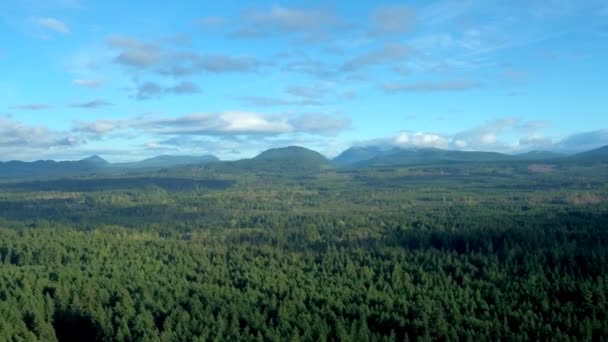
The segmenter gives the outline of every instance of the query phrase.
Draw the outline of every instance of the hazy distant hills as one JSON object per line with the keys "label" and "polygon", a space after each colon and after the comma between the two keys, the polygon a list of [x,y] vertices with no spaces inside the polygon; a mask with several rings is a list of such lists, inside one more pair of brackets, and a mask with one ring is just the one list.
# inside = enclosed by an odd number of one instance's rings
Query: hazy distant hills
{"label": "hazy distant hills", "polygon": [[373,146],[371,147],[352,147],[333,159],[334,164],[340,166],[355,166],[359,167],[368,166],[391,166],[425,164],[443,162],[481,162],[504,161],[517,161],[547,160],[565,157],[565,155],[553,152],[545,151],[532,151],[527,153],[515,155],[510,155],[494,152],[445,150],[434,148],[399,148],[385,149]]}
{"label": "hazy distant hills", "polygon": [[115,166],[132,169],[143,168],[164,168],[188,165],[194,165],[218,162],[221,160],[214,155],[192,156],[161,155],[159,156],[132,163],[124,163],[112,164]]}
{"label": "hazy distant hills", "polygon": [[375,158],[391,154],[394,150],[389,148],[384,148],[376,146],[366,146],[364,147],[352,147],[345,151],[331,161],[336,165],[342,166],[347,165],[353,165],[369,161]]}
{"label": "hazy distant hills", "polygon": [[386,148],[374,146],[366,147],[353,147],[345,151],[331,161],[318,152],[297,146],[266,150],[254,158],[235,161],[221,161],[213,155],[195,156],[178,156],[164,155],[131,163],[110,163],[97,155],[77,161],[63,161],[59,162],[48,160],[29,162],[16,161],[0,162],[0,178],[62,177],[126,171],[135,170],[169,169],[183,166],[196,165],[214,171],[236,173],[242,172],[286,174],[305,174],[338,167],[358,168],[380,166],[380,167],[460,162],[507,162],[546,161],[568,163],[591,163],[608,161],[608,146],[569,156],[547,151],[534,151],[517,155],[510,155],[493,152],[444,150],[435,148]]}
{"label": "hazy distant hills", "polygon": [[545,160],[565,157],[568,155],[555,152],[547,151],[531,151],[529,152],[515,155],[516,159],[521,160]]}
{"label": "hazy distant hills", "polygon": [[[354,151],[348,150],[336,158],[342,165],[349,165],[344,163],[345,158],[343,157],[344,153],[357,156],[359,160],[352,164],[358,166],[387,166],[406,165],[425,164],[439,162],[474,162],[497,161],[512,160],[516,157],[508,155],[492,152],[480,152],[458,151],[444,150],[433,148],[416,148],[406,149],[394,148],[389,150],[373,149],[366,148],[362,154],[357,150]],[[364,154],[367,154],[367,158],[363,159]]]}
{"label": "hazy distant hills", "polygon": [[138,162],[126,163],[111,163],[98,156],[93,156],[77,161],[62,161],[58,162],[50,160],[43,160],[32,162],[13,161],[5,162],[0,162],[0,178],[17,178],[40,177],[57,177],[83,175],[88,175],[103,172],[118,172],[123,169],[143,169],[168,168],[186,165],[202,164],[220,161],[217,157],[209,155],[201,156],[177,156],[163,155]]}
{"label": "hazy distant hills", "polygon": [[92,157],[77,161],[64,161],[58,162],[50,160],[43,160],[32,162],[12,161],[0,163],[0,177],[7,178],[23,178],[30,177],[53,176],[70,176],[91,173],[109,167],[110,164],[98,157]]}

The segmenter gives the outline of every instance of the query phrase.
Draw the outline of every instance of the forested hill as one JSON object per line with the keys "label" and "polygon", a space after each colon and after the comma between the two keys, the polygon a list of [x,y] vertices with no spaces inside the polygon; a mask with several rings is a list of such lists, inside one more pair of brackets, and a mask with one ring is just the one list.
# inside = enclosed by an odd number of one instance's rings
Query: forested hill
{"label": "forested hill", "polygon": [[247,159],[210,164],[202,169],[214,172],[226,172],[234,174],[247,173],[271,173],[280,176],[298,176],[313,175],[321,171],[331,169],[332,167],[331,162],[321,154],[315,151],[301,147],[294,146],[272,149],[265,151],[251,159]]}
{"label": "forested hill", "polygon": [[12,161],[0,163],[0,178],[16,178],[39,177],[54,177],[84,175],[106,170],[110,168],[111,164],[99,157],[94,156],[78,161],[64,161],[58,162],[50,160],[43,160],[32,162]]}
{"label": "forested hill", "polygon": [[93,156],[77,161],[61,161],[43,160],[32,162],[13,161],[5,162],[0,162],[0,178],[51,178],[75,176],[86,176],[100,174],[107,175],[136,170],[167,168],[177,167],[187,165],[201,165],[220,161],[217,157],[211,155],[199,156],[178,156],[164,155],[143,160],[138,162],[124,163],[110,163],[98,156]]}
{"label": "forested hill", "polygon": [[605,146],[600,148],[581,153],[578,154],[573,156],[572,159],[580,161],[608,161],[608,146]]}
{"label": "forested hill", "polygon": [[114,167],[135,169],[150,168],[164,168],[188,165],[198,165],[217,162],[221,160],[214,155],[192,156],[168,155],[162,155],[155,157],[146,159],[138,162],[126,163],[119,163],[113,164]]}
{"label": "forested hill", "polygon": [[365,162],[364,165],[375,166],[400,165],[410,165],[425,164],[441,162],[479,162],[515,160],[515,157],[503,154],[492,152],[451,151],[433,148],[424,148],[420,149],[394,149]]}
{"label": "forested hill", "polygon": [[353,147],[343,152],[331,161],[338,166],[358,167],[375,166],[385,166],[414,165],[453,162],[485,162],[526,161],[538,161],[560,159],[567,157],[567,155],[548,151],[533,151],[521,154],[511,155],[493,152],[473,151],[462,151],[446,150],[434,148],[384,148],[376,146],[369,146],[367,147]]}

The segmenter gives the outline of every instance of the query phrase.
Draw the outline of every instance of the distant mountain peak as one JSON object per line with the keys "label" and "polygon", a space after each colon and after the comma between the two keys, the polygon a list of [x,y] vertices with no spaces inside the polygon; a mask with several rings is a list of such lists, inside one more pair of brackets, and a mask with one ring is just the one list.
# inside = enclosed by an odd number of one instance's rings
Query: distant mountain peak
{"label": "distant mountain peak", "polygon": [[303,147],[297,146],[288,146],[286,147],[269,149],[257,155],[254,159],[288,159],[300,156],[309,156],[313,157],[317,159],[322,159],[326,160],[326,158],[318,152]]}
{"label": "distant mountain peak", "polygon": [[91,156],[81,160],[81,162],[93,163],[98,164],[109,164],[109,162],[97,155],[92,155],[94,156]]}
{"label": "distant mountain peak", "polygon": [[244,170],[255,171],[287,172],[291,173],[296,172],[312,172],[327,168],[331,166],[328,159],[318,152],[299,146],[287,146],[289,147],[273,148],[265,151],[251,159],[245,159],[234,162],[231,166]]}

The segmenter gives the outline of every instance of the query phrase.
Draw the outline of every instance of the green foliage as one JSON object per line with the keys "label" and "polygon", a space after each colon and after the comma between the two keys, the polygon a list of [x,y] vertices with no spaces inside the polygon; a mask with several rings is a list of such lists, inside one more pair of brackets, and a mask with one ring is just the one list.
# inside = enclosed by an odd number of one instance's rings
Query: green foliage
{"label": "green foliage", "polygon": [[[530,170],[528,163],[515,164],[433,165],[392,169],[321,171],[303,177],[299,174],[273,174],[271,169],[257,174],[220,174],[207,165],[126,177],[87,178],[0,184],[0,265],[0,341],[286,341],[308,341],[599,340],[608,335],[608,173],[605,165],[564,165]],[[209,187],[207,181],[226,181],[227,186]]]}

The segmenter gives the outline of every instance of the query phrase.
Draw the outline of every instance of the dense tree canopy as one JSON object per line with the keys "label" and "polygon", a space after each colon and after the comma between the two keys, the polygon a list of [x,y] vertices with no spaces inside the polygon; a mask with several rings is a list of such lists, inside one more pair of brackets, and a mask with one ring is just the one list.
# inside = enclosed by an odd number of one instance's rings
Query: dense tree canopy
{"label": "dense tree canopy", "polygon": [[537,174],[520,165],[509,167],[479,164],[460,166],[433,166],[320,173],[306,178],[259,174],[221,176],[186,168],[174,174],[154,174],[149,182],[138,176],[133,183],[121,178],[42,181],[0,185],[0,293],[0,341],[210,341],[231,340],[295,341],[514,340],[600,340],[608,335],[608,197],[605,165],[564,168],[560,174]]}

